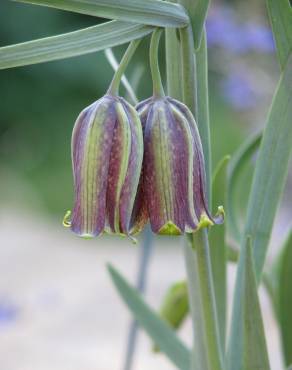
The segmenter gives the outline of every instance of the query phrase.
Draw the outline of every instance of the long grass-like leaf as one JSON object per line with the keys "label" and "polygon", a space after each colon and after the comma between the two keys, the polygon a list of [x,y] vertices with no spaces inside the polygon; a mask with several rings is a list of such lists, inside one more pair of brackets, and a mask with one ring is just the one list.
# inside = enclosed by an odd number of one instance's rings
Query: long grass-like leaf
{"label": "long grass-like leaf", "polygon": [[244,297],[243,318],[244,345],[243,360],[243,370],[269,370],[270,368],[266,344],[263,324],[259,300],[257,292],[257,283],[254,268],[251,244],[251,240],[249,237],[247,240],[246,250],[241,250],[245,257],[244,263],[243,286]]}
{"label": "long grass-like leaf", "polygon": [[[292,132],[291,127],[292,105],[292,54],[291,54],[286,65],[275,94],[262,140],[254,174],[251,191],[248,203],[248,207],[246,223],[244,231],[243,242],[250,234],[253,241],[253,251],[257,281],[260,280],[269,240],[277,207],[283,190],[287,174],[289,160],[291,155],[292,147]],[[243,300],[242,281],[244,274],[244,259],[240,258],[237,274],[231,330],[230,340],[228,350],[228,370],[242,370],[242,358],[243,334],[240,324],[243,313]]]}
{"label": "long grass-like leaf", "polygon": [[72,57],[94,52],[128,42],[135,39],[140,38],[152,32],[153,28],[149,26],[145,26],[132,23],[117,21],[111,21],[99,25],[72,32],[17,44],[0,48],[0,69],[10,68]]}
{"label": "long grass-like leaf", "polygon": [[120,295],[125,303],[131,311],[135,318],[152,339],[174,364],[178,368],[182,370],[190,370],[190,352],[177,336],[171,327],[162,320],[143,300],[137,290],[130,286],[118,271],[114,267],[110,266],[108,268],[112,279]]}
{"label": "long grass-like leaf", "polygon": [[278,306],[280,325],[284,354],[286,365],[292,364],[292,318],[291,314],[292,310],[292,283],[291,285],[292,277],[292,230],[291,230],[284,244],[281,260],[278,289],[279,289],[278,295],[279,299]]}
{"label": "long grass-like leaf", "polygon": [[275,37],[277,51],[280,64],[283,70],[290,54],[292,50],[292,8],[289,0],[266,0],[271,24],[273,29],[274,39]]}
{"label": "long grass-like leaf", "polygon": [[183,7],[178,4],[173,4],[165,1],[157,0],[82,0],[16,0],[19,2],[52,7],[65,10],[99,17],[133,22],[146,25],[152,25],[162,27],[182,27],[188,24],[188,16]]}
{"label": "long grass-like leaf", "polygon": [[[218,322],[220,335],[221,343],[225,343],[226,325],[226,281],[227,254],[227,250],[225,242],[225,230],[226,226],[225,224],[218,227],[211,227],[209,233],[210,251],[212,270],[214,284],[215,298],[217,309]],[[213,202],[216,206],[225,204],[226,196],[226,189],[227,167],[230,157],[231,156],[225,156],[219,163],[215,169],[212,183],[213,195]]]}
{"label": "long grass-like leaf", "polygon": [[256,135],[251,137],[243,143],[231,158],[228,167],[227,195],[226,210],[228,229],[230,235],[239,245],[241,235],[239,218],[236,209],[236,198],[237,190],[243,169],[246,164],[251,158],[254,153],[259,147],[262,136],[262,132]]}

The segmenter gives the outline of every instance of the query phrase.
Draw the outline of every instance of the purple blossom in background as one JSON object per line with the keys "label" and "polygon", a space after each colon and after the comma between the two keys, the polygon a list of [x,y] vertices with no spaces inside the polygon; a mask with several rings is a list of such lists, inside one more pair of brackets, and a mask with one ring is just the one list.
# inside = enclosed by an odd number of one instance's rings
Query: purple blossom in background
{"label": "purple blossom in background", "polygon": [[[246,68],[234,71],[232,63],[233,59],[239,55],[243,64],[250,63],[248,58],[243,59],[242,56],[251,53],[274,54],[275,47],[271,28],[254,22],[243,22],[234,9],[227,6],[213,6],[210,10],[206,23],[208,47],[214,47],[221,48],[224,52],[224,62],[217,59],[222,57],[222,53],[216,54],[216,65],[218,65],[219,70],[224,76],[220,82],[220,86],[221,93],[227,102],[236,110],[245,110],[255,108],[257,103],[262,98],[260,90],[255,88],[251,75],[253,66],[249,64]],[[219,65],[224,65],[224,70],[220,69]]]}
{"label": "purple blossom in background", "polygon": [[271,53],[275,50],[273,38],[270,28],[256,23],[241,23],[239,19],[236,18],[236,14],[232,8],[222,7],[213,7],[210,11],[206,24],[208,43],[209,46],[217,46],[225,48],[234,53],[246,53],[255,51],[265,53]]}
{"label": "purple blossom in background", "polygon": [[250,108],[254,108],[256,105],[257,99],[256,95],[244,73],[235,72],[231,72],[227,77],[227,78],[221,81],[221,90],[225,99],[237,110],[245,110]]}
{"label": "purple blossom in background", "polygon": [[0,327],[4,325],[8,324],[15,321],[17,319],[19,312],[19,308],[15,305],[12,303],[6,300],[0,300]]}

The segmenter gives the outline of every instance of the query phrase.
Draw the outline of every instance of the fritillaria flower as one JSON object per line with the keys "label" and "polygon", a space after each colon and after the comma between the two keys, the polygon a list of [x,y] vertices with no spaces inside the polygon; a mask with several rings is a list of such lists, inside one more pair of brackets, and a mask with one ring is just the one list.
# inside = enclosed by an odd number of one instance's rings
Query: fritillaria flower
{"label": "fritillaria flower", "polygon": [[145,101],[140,103],[136,108],[140,116],[144,134],[144,156],[141,183],[136,202],[139,206],[139,210],[134,216],[140,223],[143,218],[145,223],[148,216],[153,232],[160,234],[177,235],[187,232],[194,232],[197,228],[223,222],[223,210],[220,206],[218,217],[212,217],[209,211],[206,198],[205,167],[202,147],[196,123],[189,109],[182,103],[169,97],[161,96],[155,96]]}
{"label": "fritillaria flower", "polygon": [[89,237],[97,236],[104,231],[112,233],[129,235],[131,216],[140,174],[143,155],[143,143],[141,123],[135,109],[121,97],[107,94],[81,112],[75,124],[72,136],[72,157],[75,193],[75,203],[71,220],[65,220],[65,225],[80,236]]}

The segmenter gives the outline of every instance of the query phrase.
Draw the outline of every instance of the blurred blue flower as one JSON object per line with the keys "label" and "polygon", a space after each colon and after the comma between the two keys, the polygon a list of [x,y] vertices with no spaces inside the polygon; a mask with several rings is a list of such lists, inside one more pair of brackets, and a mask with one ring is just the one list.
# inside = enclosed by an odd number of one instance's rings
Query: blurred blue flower
{"label": "blurred blue flower", "polygon": [[206,22],[207,36],[209,46],[217,46],[225,48],[234,53],[246,53],[254,51],[266,53],[270,53],[274,51],[274,43],[272,33],[268,27],[254,23],[243,23],[237,18],[234,10],[228,7],[212,7]]}
{"label": "blurred blue flower", "polygon": [[254,108],[256,106],[257,98],[248,80],[243,73],[235,72],[231,72],[225,79],[221,81],[221,86],[222,93],[224,97],[235,109],[240,110],[245,110],[250,108]]}
{"label": "blurred blue flower", "polygon": [[19,308],[15,305],[5,300],[1,301],[0,302],[0,326],[10,323],[16,320],[18,316],[19,312]]}

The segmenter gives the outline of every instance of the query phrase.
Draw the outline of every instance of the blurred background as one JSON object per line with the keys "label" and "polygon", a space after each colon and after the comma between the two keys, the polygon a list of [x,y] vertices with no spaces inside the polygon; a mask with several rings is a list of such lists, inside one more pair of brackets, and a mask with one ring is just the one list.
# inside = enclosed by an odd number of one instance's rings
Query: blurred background
{"label": "blurred background", "polygon": [[[137,272],[139,249],[123,239],[104,237],[89,241],[81,240],[62,227],[62,219],[66,210],[72,208],[73,196],[70,150],[71,133],[75,119],[81,110],[105,93],[113,74],[103,52],[65,60],[0,71],[0,319],[0,370],[108,370],[122,369],[129,315],[112,287],[105,269],[105,261],[111,261],[133,281]],[[255,2],[235,1],[212,1],[207,22],[209,61],[209,83],[213,168],[225,154],[232,154],[245,139],[263,127],[279,75],[274,45],[264,1]],[[104,20],[82,15],[2,0],[0,6],[0,46],[71,31],[93,25]],[[154,307],[158,307],[163,293],[170,283],[185,276],[180,239],[156,238],[150,267],[147,298]],[[145,38],[126,73],[141,100],[151,95],[151,82],[148,65],[148,38]],[[134,369],[172,369],[171,365],[160,355],[152,355],[150,341],[142,334]],[[278,240],[282,240],[291,216],[288,200],[288,189],[292,186],[290,174],[272,240],[272,255]],[[276,370],[280,363],[278,334],[268,300],[263,294],[262,298],[269,325],[271,356]],[[244,209],[250,184],[252,165],[245,167],[238,207]],[[190,343],[190,327],[188,321],[182,331],[183,337]],[[122,46],[114,49],[119,60],[126,46]],[[232,289],[234,272],[231,267],[229,277],[229,288]],[[161,49],[161,68],[164,69],[163,47]]]}

